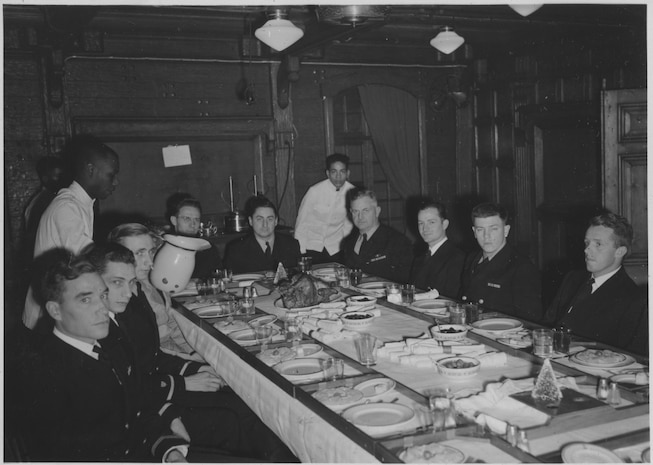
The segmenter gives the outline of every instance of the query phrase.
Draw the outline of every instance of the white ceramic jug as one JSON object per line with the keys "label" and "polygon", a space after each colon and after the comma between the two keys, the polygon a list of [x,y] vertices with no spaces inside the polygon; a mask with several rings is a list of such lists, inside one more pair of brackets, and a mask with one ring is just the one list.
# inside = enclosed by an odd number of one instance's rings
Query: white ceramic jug
{"label": "white ceramic jug", "polygon": [[210,248],[211,244],[206,240],[198,238],[166,234],[163,237],[165,242],[163,246],[159,249],[155,257],[150,277],[151,282],[156,288],[173,293],[181,291],[185,289],[192,275],[195,265],[195,252]]}

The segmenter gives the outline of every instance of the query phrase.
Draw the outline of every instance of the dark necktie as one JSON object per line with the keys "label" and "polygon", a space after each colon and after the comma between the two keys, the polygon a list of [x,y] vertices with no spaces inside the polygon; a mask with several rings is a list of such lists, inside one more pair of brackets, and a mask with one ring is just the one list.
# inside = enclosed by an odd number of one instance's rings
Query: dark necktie
{"label": "dark necktie", "polygon": [[266,245],[265,254],[267,258],[270,258],[271,256],[271,248],[269,242],[266,241]]}
{"label": "dark necktie", "polygon": [[591,295],[592,291],[592,287],[595,281],[593,277],[591,277],[581,285],[578,290],[572,301],[572,304],[568,310],[568,313],[570,313],[575,305],[584,300]]}
{"label": "dark necktie", "polygon": [[355,250],[354,250],[356,254],[360,254],[360,252],[367,241],[367,235],[365,234],[364,233],[361,237],[363,238],[359,241],[357,241],[357,248],[355,245]]}
{"label": "dark necktie", "polygon": [[92,351],[98,354],[98,360],[103,363],[108,365],[112,365],[109,358],[106,354],[106,353],[100,345],[94,345]]}

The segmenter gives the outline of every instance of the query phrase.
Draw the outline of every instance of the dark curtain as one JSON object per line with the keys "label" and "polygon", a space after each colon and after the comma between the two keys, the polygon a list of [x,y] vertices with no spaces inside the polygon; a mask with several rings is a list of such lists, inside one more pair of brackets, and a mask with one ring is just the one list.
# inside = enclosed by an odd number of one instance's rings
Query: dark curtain
{"label": "dark curtain", "polygon": [[418,110],[417,99],[407,92],[396,88],[387,86],[366,84],[358,86],[362,106],[371,134],[378,159],[390,183],[404,199],[420,193],[418,122]]}

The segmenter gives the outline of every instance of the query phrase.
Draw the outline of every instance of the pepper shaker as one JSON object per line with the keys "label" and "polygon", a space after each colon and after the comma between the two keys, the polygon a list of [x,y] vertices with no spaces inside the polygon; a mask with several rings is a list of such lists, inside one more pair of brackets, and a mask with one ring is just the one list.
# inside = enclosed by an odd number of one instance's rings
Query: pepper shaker
{"label": "pepper shaker", "polygon": [[600,378],[598,382],[597,390],[596,395],[597,395],[597,399],[602,400],[606,400],[608,396],[608,380],[604,378]]}
{"label": "pepper shaker", "polygon": [[621,401],[621,397],[618,385],[616,382],[612,382],[610,385],[607,397],[607,403],[615,407],[619,405]]}

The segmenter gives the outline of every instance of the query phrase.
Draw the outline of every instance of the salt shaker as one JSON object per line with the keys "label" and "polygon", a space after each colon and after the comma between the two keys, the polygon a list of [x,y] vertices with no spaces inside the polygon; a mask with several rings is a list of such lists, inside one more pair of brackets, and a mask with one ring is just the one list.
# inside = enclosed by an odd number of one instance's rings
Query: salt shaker
{"label": "salt shaker", "polygon": [[604,378],[600,378],[598,382],[597,390],[596,395],[597,395],[597,399],[602,400],[606,400],[608,396],[608,380]]}
{"label": "salt shaker", "polygon": [[527,432],[523,430],[519,430],[519,435],[517,439],[517,447],[523,451],[530,454],[530,447],[527,436]]}
{"label": "salt shaker", "polygon": [[611,382],[610,385],[607,397],[607,403],[613,406],[617,406],[619,405],[621,401],[621,397],[617,382]]}
{"label": "salt shaker", "polygon": [[507,442],[513,446],[516,446],[519,434],[519,430],[518,426],[514,425],[508,425],[506,438]]}

